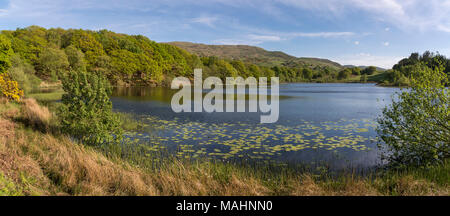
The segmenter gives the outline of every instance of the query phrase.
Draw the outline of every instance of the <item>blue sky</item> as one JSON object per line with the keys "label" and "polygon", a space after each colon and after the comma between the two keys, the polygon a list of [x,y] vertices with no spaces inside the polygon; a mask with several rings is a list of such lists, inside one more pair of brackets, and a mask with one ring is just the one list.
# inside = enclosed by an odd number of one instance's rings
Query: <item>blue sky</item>
{"label": "blue sky", "polygon": [[343,64],[372,65],[389,68],[399,60],[413,52],[422,52],[426,50],[437,51],[450,57],[450,0],[271,0],[185,0],[162,0],[158,1],[146,0],[65,0],[0,0],[0,29],[14,29],[31,25],[39,25],[45,27],[79,28],[96,30],[105,29],[123,33],[144,35],[157,42],[186,41],[210,44],[245,44],[259,46],[269,50],[279,50],[298,57],[314,57],[327,58]]}

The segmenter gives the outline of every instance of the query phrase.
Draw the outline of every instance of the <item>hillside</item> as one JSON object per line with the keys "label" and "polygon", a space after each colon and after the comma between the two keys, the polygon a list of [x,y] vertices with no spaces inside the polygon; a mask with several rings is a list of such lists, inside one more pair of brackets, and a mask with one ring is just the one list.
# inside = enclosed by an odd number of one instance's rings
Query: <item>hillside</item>
{"label": "hillside", "polygon": [[[370,66],[363,66],[347,65],[343,65],[344,68],[352,68],[357,67],[361,69],[361,70],[366,68]],[[379,67],[376,67],[377,71],[386,71],[387,69]]]}
{"label": "hillside", "polygon": [[134,85],[153,86],[157,85],[168,86],[174,77],[181,76],[193,78],[193,68],[202,68],[205,76],[214,76],[222,78],[240,76],[245,77],[279,77],[281,82],[359,82],[360,78],[358,74],[338,74],[345,68],[339,64],[326,59],[310,58],[298,58],[279,51],[268,51],[258,47],[242,45],[208,45],[183,42],[158,43],[142,35],[129,35],[117,33],[106,30],[94,31],[90,30],[53,28],[47,29],[37,26],[1,31],[0,36],[10,62],[11,67],[7,72],[26,92],[40,85],[41,81],[56,82],[74,71],[83,71],[100,74],[108,79],[112,85],[121,85],[130,86]]}
{"label": "hillside", "polygon": [[[83,71],[96,73],[106,77],[114,85],[169,85],[173,78],[178,76],[193,77],[193,68],[202,68],[206,76],[214,76],[222,78],[238,76],[247,77],[269,77],[278,76],[282,82],[315,81],[328,82],[334,80],[341,65],[327,60],[310,58],[297,58],[281,52],[271,52],[257,47],[247,46],[216,46],[199,45],[203,51],[197,56],[197,48],[186,48],[189,52],[175,45],[164,43],[157,43],[142,35],[127,35],[104,30],[97,31],[77,29],[45,28],[37,26],[30,26],[25,28],[19,28],[15,30],[4,30],[0,32],[1,42],[4,46],[11,65],[9,73],[27,91],[39,85],[40,80],[55,82],[74,71]],[[198,47],[195,43],[192,47]]]}
{"label": "hillside", "polygon": [[337,70],[342,69],[342,66],[338,63],[326,59],[312,58],[308,58],[304,57],[298,58],[279,51],[268,51],[259,47],[244,45],[209,45],[197,43],[185,42],[168,42],[167,44],[174,45],[187,51],[201,56],[215,56],[227,59],[237,59],[256,64],[262,66],[266,66],[270,67],[274,66],[303,67],[308,66],[313,67],[317,66],[324,67],[328,66],[329,67]]}

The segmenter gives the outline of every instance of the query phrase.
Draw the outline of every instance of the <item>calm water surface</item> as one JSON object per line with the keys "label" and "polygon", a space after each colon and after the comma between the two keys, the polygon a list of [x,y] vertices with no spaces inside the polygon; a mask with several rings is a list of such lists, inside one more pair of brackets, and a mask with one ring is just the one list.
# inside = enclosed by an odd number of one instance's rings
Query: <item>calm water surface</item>
{"label": "calm water surface", "polygon": [[174,113],[170,107],[171,96],[177,91],[164,88],[137,87],[127,88],[115,88],[112,99],[114,109],[118,111],[132,113],[151,127],[143,131],[127,134],[131,138],[137,138],[148,147],[148,151],[159,151],[165,149],[179,157],[188,158],[207,157],[225,160],[251,160],[255,161],[312,164],[325,163],[334,168],[343,168],[347,167],[360,168],[370,167],[379,163],[379,153],[376,148],[375,118],[380,115],[383,107],[390,103],[392,94],[399,89],[379,87],[373,84],[315,84],[298,83],[280,85],[280,114],[278,122],[271,124],[260,124],[260,113]]}

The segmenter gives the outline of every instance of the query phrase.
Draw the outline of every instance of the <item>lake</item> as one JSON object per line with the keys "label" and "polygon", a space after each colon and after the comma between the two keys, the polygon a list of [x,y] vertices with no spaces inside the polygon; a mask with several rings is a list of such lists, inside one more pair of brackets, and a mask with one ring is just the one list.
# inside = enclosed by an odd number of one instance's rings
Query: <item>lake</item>
{"label": "lake", "polygon": [[391,103],[391,95],[399,89],[381,87],[371,84],[327,84],[305,83],[280,84],[280,112],[279,119],[276,123],[268,124],[260,124],[260,113],[177,113],[173,112],[170,106],[171,97],[177,91],[160,87],[155,88],[147,87],[119,87],[114,89],[112,98],[113,106],[116,111],[131,113],[148,125],[147,129],[137,132],[128,132],[127,136],[146,145],[149,151],[159,151],[163,150],[183,158],[212,158],[227,161],[241,161],[270,162],[282,164],[327,164],[331,169],[354,168],[369,168],[380,163],[379,158],[379,152],[376,147],[376,118],[381,114],[382,108]]}

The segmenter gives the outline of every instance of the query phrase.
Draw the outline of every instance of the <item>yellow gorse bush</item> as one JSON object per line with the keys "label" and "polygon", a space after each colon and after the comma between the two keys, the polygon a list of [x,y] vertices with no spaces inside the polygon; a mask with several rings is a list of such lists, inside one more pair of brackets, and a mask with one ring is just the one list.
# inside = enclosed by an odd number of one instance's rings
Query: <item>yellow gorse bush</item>
{"label": "yellow gorse bush", "polygon": [[18,85],[17,81],[12,80],[7,74],[0,74],[0,88],[2,95],[3,96],[9,99],[15,100],[16,101],[20,101],[20,100],[24,95],[23,90],[20,89]]}

